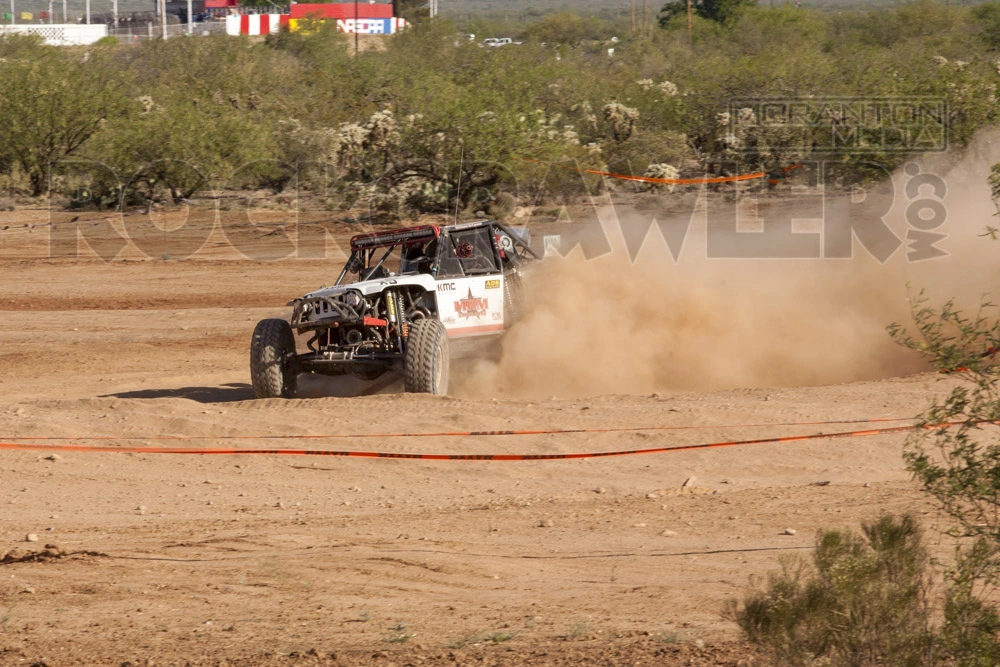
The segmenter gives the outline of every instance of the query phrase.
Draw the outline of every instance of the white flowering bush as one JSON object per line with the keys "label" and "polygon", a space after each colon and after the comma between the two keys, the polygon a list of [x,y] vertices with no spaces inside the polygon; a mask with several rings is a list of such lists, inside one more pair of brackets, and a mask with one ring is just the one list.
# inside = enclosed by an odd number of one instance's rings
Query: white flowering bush
{"label": "white flowering bush", "polygon": [[639,113],[638,109],[628,107],[616,101],[606,103],[602,109],[603,118],[610,128],[612,136],[615,141],[622,142],[626,140],[632,135],[636,123],[639,119]]}
{"label": "white flowering bush", "polygon": [[[674,180],[680,178],[680,171],[672,165],[667,163],[654,163],[649,165],[642,176],[645,178],[669,180]],[[672,192],[677,184],[665,183],[643,183],[643,190],[661,191],[665,189]]]}
{"label": "white flowering bush", "polygon": [[152,97],[148,95],[143,95],[138,98],[138,101],[141,107],[140,115],[144,115],[148,114],[154,109],[155,105],[154,101]]}
{"label": "white flowering bush", "polygon": [[677,85],[669,81],[663,81],[657,84],[657,89],[666,96],[671,97],[678,95],[679,89]]}
{"label": "white flowering bush", "polygon": [[735,117],[729,112],[720,113],[716,116],[718,132],[716,139],[721,155],[731,170],[740,173],[748,171],[767,170],[785,167],[807,155],[801,126],[783,123],[783,119],[770,119],[765,123],[758,119],[756,112],[751,107],[742,107],[736,111]]}

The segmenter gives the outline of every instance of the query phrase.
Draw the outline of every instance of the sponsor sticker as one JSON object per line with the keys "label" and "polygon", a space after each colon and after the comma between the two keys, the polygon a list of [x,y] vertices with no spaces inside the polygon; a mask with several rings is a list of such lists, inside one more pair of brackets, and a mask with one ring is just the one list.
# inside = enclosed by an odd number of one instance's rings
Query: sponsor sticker
{"label": "sponsor sticker", "polygon": [[468,294],[465,298],[455,301],[454,305],[457,316],[464,319],[474,318],[478,318],[484,315],[488,312],[488,299],[484,297],[477,297],[473,295],[470,288]]}

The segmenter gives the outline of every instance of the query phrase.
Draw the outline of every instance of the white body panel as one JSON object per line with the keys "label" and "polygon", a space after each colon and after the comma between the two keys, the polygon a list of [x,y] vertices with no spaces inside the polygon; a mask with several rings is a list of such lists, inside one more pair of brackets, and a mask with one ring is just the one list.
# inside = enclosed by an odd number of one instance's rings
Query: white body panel
{"label": "white body panel", "polygon": [[301,297],[306,298],[321,296],[329,297],[339,295],[351,290],[355,290],[366,296],[381,292],[388,287],[406,285],[418,285],[426,291],[434,291],[436,283],[432,276],[425,274],[411,274],[413,275],[393,276],[351,283],[320,289]]}
{"label": "white body panel", "polygon": [[501,332],[504,327],[503,310],[504,300],[503,277],[500,273],[491,275],[441,280],[437,282],[437,297],[439,316],[450,337],[487,334]]}

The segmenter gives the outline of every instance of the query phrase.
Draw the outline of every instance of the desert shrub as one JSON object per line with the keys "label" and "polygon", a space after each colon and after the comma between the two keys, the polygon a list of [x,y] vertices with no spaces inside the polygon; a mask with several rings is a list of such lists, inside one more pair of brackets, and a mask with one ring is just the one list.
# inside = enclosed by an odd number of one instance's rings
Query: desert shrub
{"label": "desert shrub", "polygon": [[896,323],[888,329],[898,343],[925,356],[937,370],[954,374],[963,381],[942,400],[936,400],[918,416],[918,427],[907,440],[903,454],[907,467],[924,489],[957,524],[949,532],[959,539],[954,564],[946,573],[947,589],[944,624],[939,635],[942,652],[960,665],[992,665],[1000,663],[1000,618],[994,605],[996,586],[1000,579],[1000,441],[995,430],[1000,418],[1000,389],[998,385],[996,351],[1000,345],[1000,322],[996,308],[986,302],[972,315],[964,314],[951,300],[939,308],[932,307],[923,292],[913,301],[913,333]]}
{"label": "desert shrub", "polygon": [[954,388],[943,401],[936,401],[920,415],[920,427],[907,441],[904,457],[908,466],[925,488],[959,524],[961,534],[985,538],[1000,544],[1000,442],[993,430],[993,424],[1000,422],[1000,389],[997,385],[995,350],[1000,346],[1000,324],[995,307],[987,303],[974,315],[966,315],[950,301],[938,310],[932,307],[922,293],[914,301],[914,334],[899,325],[891,325],[890,334],[900,344],[929,358],[934,367],[957,375],[963,382]]}
{"label": "desert shrub", "polygon": [[974,23],[979,30],[979,36],[987,47],[994,50],[1000,48],[1000,2],[992,0],[979,5],[972,10],[972,16]]}
{"label": "desert shrub", "polygon": [[35,35],[5,34],[0,37],[0,57],[6,61],[10,59],[14,59],[26,57],[33,57],[39,54],[50,50],[44,44],[44,40],[41,36]]}
{"label": "desert shrub", "polygon": [[821,14],[814,12],[804,12],[788,4],[775,8],[761,8],[742,12],[737,19],[731,33],[728,48],[734,52],[746,55],[762,54],[774,50],[775,45],[780,45],[781,50],[790,49],[803,53],[823,46],[826,41],[830,23]]}
{"label": "desert shrub", "polygon": [[0,67],[0,167],[7,174],[15,163],[28,181],[28,190],[32,196],[40,195],[46,190],[51,164],[78,154],[87,142],[103,129],[104,124],[124,114],[126,79],[118,73],[110,50],[95,48],[85,62],[71,56],[66,50],[42,45],[36,40],[5,39],[0,46],[0,52],[8,53]]}
{"label": "desert shrub", "polygon": [[186,198],[201,190],[225,187],[266,186],[279,190],[295,175],[295,167],[283,164],[284,154],[279,150],[280,120],[298,111],[295,105],[301,72],[295,60],[283,52],[244,40],[221,36],[147,43],[129,53],[126,65],[135,78],[125,112],[114,122],[107,123],[101,135],[89,146],[84,156],[106,167],[95,173],[94,191],[111,192],[124,185],[123,197],[132,198],[137,192],[144,198]]}
{"label": "desert shrub", "polygon": [[412,24],[427,21],[430,17],[430,11],[427,3],[420,0],[393,0],[394,16],[403,17]]}
{"label": "desert shrub", "polygon": [[[756,0],[692,0],[690,5],[693,13],[704,19],[720,23],[725,23],[735,21],[741,13],[756,5]],[[662,6],[659,20],[662,25],[667,23],[672,19],[687,14],[687,0],[674,0]]]}
{"label": "desert shrub", "polygon": [[561,11],[543,17],[529,25],[524,31],[525,38],[554,45],[562,44],[575,46],[586,40],[602,40],[607,39],[609,35],[608,28],[605,23],[593,17],[585,17],[571,12]]}
{"label": "desert shrub", "polygon": [[690,150],[686,143],[686,137],[678,133],[666,131],[643,130],[627,140],[619,143],[612,140],[606,140],[600,144],[607,168],[610,172],[635,176],[644,174],[652,164],[669,164],[678,167],[691,158]]}
{"label": "desert shrub", "polygon": [[849,530],[822,530],[818,535],[811,563],[800,557],[783,559],[781,570],[770,575],[764,590],[750,591],[741,603],[731,603],[726,615],[737,622],[749,639],[770,653],[776,664],[799,665],[928,665],[933,648],[928,609],[929,579],[929,560],[918,524],[911,515],[885,516],[862,526],[862,537]]}
{"label": "desert shrub", "polygon": [[265,43],[270,49],[293,56],[299,62],[309,64],[309,70],[303,73],[311,83],[319,83],[330,75],[340,72],[349,64],[351,57],[347,35],[337,31],[335,22],[310,21],[304,20],[306,24],[303,28],[294,32],[286,31],[269,34],[265,39]]}
{"label": "desert shrub", "polygon": [[949,36],[963,37],[967,32],[966,18],[968,9],[930,0],[916,0],[893,7],[876,7],[867,11],[848,13],[836,20],[853,39],[887,48],[894,48],[902,42],[913,39],[939,40]]}
{"label": "desert shrub", "polygon": [[946,573],[947,588],[944,615],[944,622],[938,637],[938,653],[949,658],[954,664],[971,667],[984,667],[1000,664],[1000,615],[988,598],[994,591],[998,561],[996,544],[985,538],[978,538],[970,547],[956,552],[956,563]]}
{"label": "desert shrub", "polygon": [[510,193],[506,192],[500,192],[489,204],[487,208],[487,212],[490,217],[503,220],[513,215],[518,203],[516,197]]}
{"label": "desert shrub", "polygon": [[[341,131],[353,128],[357,150],[340,150],[345,177],[360,201],[397,215],[407,210],[461,210],[504,189],[519,196],[551,186],[535,181],[547,175],[534,161],[590,160],[589,150],[581,145],[576,125],[562,112],[565,102],[558,90],[577,71],[571,63],[560,63],[535,44],[516,48],[484,49],[456,40],[454,29],[440,21],[417,26],[394,39],[384,52],[362,52],[357,63],[360,72],[373,74],[363,78],[365,113],[359,103],[353,110],[355,120],[340,124]],[[376,118],[391,118],[392,131],[371,133]]]}

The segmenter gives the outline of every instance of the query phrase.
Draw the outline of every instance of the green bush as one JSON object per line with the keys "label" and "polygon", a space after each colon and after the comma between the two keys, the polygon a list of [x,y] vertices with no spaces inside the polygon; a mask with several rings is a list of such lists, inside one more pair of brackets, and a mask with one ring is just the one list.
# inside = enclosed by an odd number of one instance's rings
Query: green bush
{"label": "green bush", "polygon": [[[966,315],[951,301],[938,308],[932,307],[923,292],[913,301],[913,333],[896,323],[889,327],[890,334],[901,345],[925,356],[937,370],[954,374],[962,381],[942,400],[936,400],[918,418],[918,428],[908,439],[903,453],[907,466],[924,490],[937,500],[943,510],[958,523],[949,531],[959,539],[954,566],[946,572],[947,590],[944,623],[940,638],[941,649],[959,665],[1000,665],[1000,617],[995,606],[995,587],[1000,578],[1000,440],[993,429],[1000,420],[1000,390],[995,350],[1000,349],[1000,317],[995,306],[986,302],[974,315]],[[990,179],[996,196],[997,181]]]}
{"label": "green bush", "polygon": [[662,7],[659,20],[662,26],[676,17],[686,15],[688,6],[691,7],[692,12],[701,18],[723,24],[734,21],[746,10],[756,5],[757,0],[690,0],[690,4],[685,0],[673,0]]}
{"label": "green bush", "polygon": [[1000,48],[1000,2],[994,0],[983,3],[974,8],[972,15],[977,26],[980,31],[979,35],[987,47],[994,50]]}
{"label": "green bush", "polygon": [[610,35],[606,23],[594,17],[584,17],[568,11],[563,11],[548,15],[529,25],[524,31],[525,38],[554,45],[564,44],[571,46],[576,46],[585,41],[590,40],[602,41],[608,39]]}
{"label": "green bush", "polygon": [[106,124],[124,114],[128,76],[119,74],[112,54],[106,49],[96,49],[84,63],[64,49],[42,45],[37,39],[0,39],[0,53],[8,53],[0,66],[0,169],[9,174],[15,164],[27,179],[31,196],[38,196],[46,190],[52,164],[79,154],[85,143],[103,130]]}
{"label": "green bush", "polygon": [[799,557],[784,559],[781,571],[770,575],[765,590],[750,591],[741,604],[733,602],[727,610],[727,616],[738,623],[750,640],[769,652],[776,664],[865,666],[884,665],[909,666],[932,664],[933,646],[929,615],[929,560],[918,524],[911,515],[899,517],[885,516],[862,526],[863,538],[848,530],[824,530],[819,533],[811,563]]}

